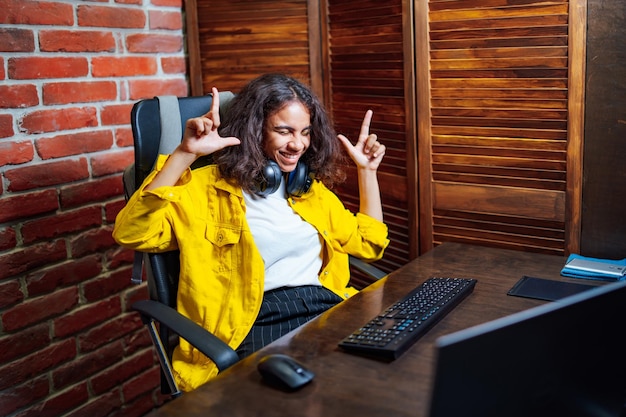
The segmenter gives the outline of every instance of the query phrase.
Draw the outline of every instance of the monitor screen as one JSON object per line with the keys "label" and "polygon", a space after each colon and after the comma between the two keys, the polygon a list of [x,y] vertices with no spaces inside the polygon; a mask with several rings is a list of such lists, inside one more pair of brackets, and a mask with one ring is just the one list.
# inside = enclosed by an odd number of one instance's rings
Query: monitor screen
{"label": "monitor screen", "polygon": [[496,416],[518,417],[568,416],[622,416],[626,399],[626,282],[618,282],[599,287],[506,317],[441,337],[437,342],[437,359],[429,413],[430,417]]}

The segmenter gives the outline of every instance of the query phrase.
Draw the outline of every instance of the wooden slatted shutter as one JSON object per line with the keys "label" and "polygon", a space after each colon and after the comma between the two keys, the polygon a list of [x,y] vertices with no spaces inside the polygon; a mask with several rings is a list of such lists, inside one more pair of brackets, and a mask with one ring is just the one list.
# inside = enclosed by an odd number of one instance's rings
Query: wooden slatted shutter
{"label": "wooden slatted shutter", "polygon": [[470,0],[429,0],[420,12],[427,13],[428,37],[428,64],[426,89],[430,91],[430,111],[422,110],[419,118],[428,119],[428,128],[420,131],[420,167],[421,206],[429,208],[422,219],[422,246],[426,249],[445,241],[457,241],[556,254],[564,254],[565,241],[568,128],[568,1],[564,0]]}
{"label": "wooden slatted shutter", "polygon": [[[381,2],[377,0],[334,1],[330,0],[327,7],[328,43],[330,67],[328,71],[332,92],[330,107],[336,128],[355,142],[366,109],[372,109],[374,113],[371,130],[388,149],[379,171],[379,181],[381,186],[385,221],[389,225],[391,244],[379,266],[384,269],[392,271],[417,255],[417,191],[413,91],[413,72],[412,13],[409,1],[395,0]],[[351,181],[338,193],[352,210],[358,210],[358,191],[355,172],[350,172]]]}
{"label": "wooden slatted shutter", "polygon": [[246,82],[263,73],[278,72],[289,74],[309,84],[311,83],[309,48],[309,26],[308,5],[306,0],[277,1],[257,0],[236,0],[232,1],[210,0],[195,0],[185,2],[189,13],[194,13],[188,28],[190,51],[190,70],[192,75],[193,95],[208,94],[214,86],[221,90],[238,91]]}

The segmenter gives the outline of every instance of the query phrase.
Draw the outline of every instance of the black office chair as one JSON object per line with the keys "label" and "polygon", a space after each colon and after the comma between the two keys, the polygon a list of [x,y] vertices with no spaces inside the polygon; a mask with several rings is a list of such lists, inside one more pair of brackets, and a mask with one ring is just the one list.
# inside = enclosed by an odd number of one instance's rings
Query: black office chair
{"label": "black office chair", "polygon": [[[161,392],[175,397],[181,394],[172,374],[171,357],[180,337],[186,340],[215,363],[220,372],[232,365],[239,360],[237,353],[225,343],[202,327],[176,311],[176,299],[180,267],[179,262],[179,250],[162,253],[136,253],[132,282],[138,283],[142,282],[142,265],[145,265],[150,299],[135,302],[131,307],[139,312],[150,333],[161,367]],[[159,97],[152,99],[141,100],[134,105],[131,112],[131,125],[133,134],[135,151],[135,161],[133,166],[127,168],[124,174],[124,186],[127,199],[138,188],[146,177],[150,173],[159,154],[170,153],[180,142],[186,119],[204,114],[210,110],[213,96],[208,96],[177,98],[173,97]],[[386,273],[356,258],[350,257],[351,266],[375,280],[382,278]],[[220,113],[225,113],[233,94],[224,91],[220,96]],[[201,158],[192,165],[192,169],[210,163],[210,158]]]}

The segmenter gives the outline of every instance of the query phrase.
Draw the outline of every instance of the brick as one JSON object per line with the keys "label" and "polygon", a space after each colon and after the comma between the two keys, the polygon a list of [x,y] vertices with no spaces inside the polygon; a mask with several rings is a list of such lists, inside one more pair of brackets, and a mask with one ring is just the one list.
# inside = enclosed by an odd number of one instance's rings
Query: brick
{"label": "brick", "polygon": [[113,224],[117,215],[126,204],[126,201],[123,199],[119,199],[119,200],[105,204],[105,219],[108,224]]}
{"label": "brick", "polygon": [[94,302],[108,297],[118,293],[131,285],[129,270],[121,270],[112,272],[109,276],[104,276],[97,278],[85,283],[83,287],[84,297],[87,302]]}
{"label": "brick", "polygon": [[142,9],[137,9],[101,6],[83,5],[77,7],[78,26],[106,27],[117,28],[144,28],[146,24],[146,17]]}
{"label": "brick", "polygon": [[42,323],[22,330],[14,334],[10,334],[0,338],[0,363],[4,364],[21,357],[37,351],[46,347],[51,341],[49,327],[47,323]]}
{"label": "brick", "polygon": [[134,153],[133,149],[126,149],[116,152],[111,152],[104,154],[93,156],[91,159],[92,173],[93,177],[97,177],[117,173],[123,172],[125,168],[132,164],[134,161]]}
{"label": "brick", "polygon": [[143,323],[140,318],[138,313],[131,313],[118,317],[80,335],[78,339],[81,351],[86,352],[95,351],[108,343],[112,340],[120,339],[127,334],[137,330],[143,328]]}
{"label": "brick", "polygon": [[132,311],[132,304],[136,302],[136,301],[148,299],[150,298],[148,290],[148,285],[145,281],[139,285],[132,285],[123,295],[123,305],[126,306],[127,311]]}
{"label": "brick", "polygon": [[[108,299],[82,307],[54,320],[53,328],[55,337],[60,338],[66,337],[72,335],[106,321],[120,314],[121,314],[121,302],[117,295]],[[79,346],[81,351],[84,352],[93,349],[84,350],[82,346]],[[107,339],[108,342],[113,339]]]}
{"label": "brick", "polygon": [[123,190],[122,175],[106,177],[97,179],[84,183],[66,186],[61,189],[60,195],[61,205],[64,209],[95,202],[99,202],[114,197],[118,197],[123,195]]}
{"label": "brick", "polygon": [[156,390],[155,392],[146,394],[142,396],[131,402],[126,401],[123,407],[112,414],[110,417],[141,417],[147,415],[153,409],[163,403],[155,403],[154,397]]}
{"label": "brick", "polygon": [[43,240],[49,240],[70,233],[83,231],[102,224],[102,217],[101,208],[97,206],[89,206],[77,210],[62,212],[54,215],[25,222],[22,226],[21,231],[24,244],[30,244],[36,241]]}
{"label": "brick", "polygon": [[142,373],[133,378],[131,378],[123,384],[122,391],[125,401],[132,401],[144,394],[149,393],[160,386],[160,374],[159,369],[153,368]]}
{"label": "brick", "polygon": [[23,167],[13,169],[5,171],[5,177],[9,183],[8,190],[13,191],[20,191],[49,186],[67,183],[88,178],[89,174],[86,157],[75,160],[63,160],[54,162],[44,163]]}
{"label": "brick", "polygon": [[144,325],[143,329],[133,332],[129,334],[124,337],[125,353],[127,355],[131,355],[137,352],[141,351],[145,351],[150,352],[151,356],[155,353],[152,341],[147,330]]}
{"label": "brick", "polygon": [[86,231],[75,237],[70,240],[70,248],[73,258],[78,258],[93,253],[102,251],[115,245],[116,244],[112,237],[112,229],[109,227],[100,227],[102,228],[97,228]]}
{"label": "brick", "polygon": [[19,251],[11,252],[6,254],[0,255],[0,265],[4,265],[0,270],[0,279],[9,277],[29,271],[40,266],[64,259],[67,257],[65,242],[62,240],[52,242],[47,242],[26,247]]}
{"label": "brick", "polygon": [[53,344],[30,355],[19,360],[14,361],[5,366],[0,369],[1,378],[0,379],[0,390],[23,383],[36,376],[76,357],[76,347],[74,339],[68,339]]}
{"label": "brick", "polygon": [[0,229],[0,251],[4,251],[15,247],[17,243],[15,229],[10,227],[7,227]]}
{"label": "brick", "polygon": [[93,417],[101,417],[110,416],[113,412],[122,407],[120,389],[116,389],[111,392],[104,394],[95,398],[84,406],[80,408],[76,409],[72,412],[64,415],[64,417],[82,417],[86,416]]}
{"label": "brick", "polygon": [[[0,308],[4,308],[22,301],[24,299],[24,295],[22,291],[20,283],[16,280],[13,280],[0,283]],[[0,357],[2,357],[1,353]]]}
{"label": "brick", "polygon": [[103,126],[116,125],[130,125],[130,115],[133,105],[134,104],[113,104],[103,106],[101,113],[101,122]]}
{"label": "brick", "polygon": [[158,69],[155,57],[133,57],[111,56],[101,56],[92,58],[92,75],[95,77],[123,77],[145,75],[152,75],[156,74]]}
{"label": "brick", "polygon": [[30,380],[21,385],[11,387],[0,394],[0,415],[7,416],[19,409],[40,400],[49,394],[50,390],[49,383],[46,376],[40,376],[40,377]]}
{"label": "brick", "polygon": [[151,10],[149,13],[149,25],[150,29],[177,30],[181,30],[183,26],[182,15],[181,10],[175,11],[166,11]]}
{"label": "brick", "polygon": [[[98,395],[108,391],[115,386],[121,386],[125,383],[141,373],[154,367],[154,356],[151,351],[146,351],[123,361],[105,370],[91,379],[91,385],[95,394]],[[153,382],[147,387],[146,392],[156,387]],[[157,384],[158,386],[159,376],[157,369]]]}
{"label": "brick", "polygon": [[82,282],[94,277],[102,272],[101,254],[93,254],[77,259],[73,259],[58,265],[54,265],[39,271],[29,274],[25,278],[26,286],[29,296],[35,296],[54,291],[58,288]]}
{"label": "brick", "polygon": [[34,150],[32,142],[28,141],[24,141],[16,142],[10,141],[8,142],[0,142],[0,166],[22,164],[33,160],[34,154]]}
{"label": "brick", "polygon": [[187,70],[186,59],[182,57],[162,57],[161,60],[161,65],[164,73],[169,74],[186,74]]}
{"label": "brick", "polygon": [[181,35],[149,34],[150,33],[129,34],[126,39],[126,46],[129,52],[134,53],[173,53],[182,51],[183,43],[183,36]]}
{"label": "brick", "polygon": [[0,114],[0,138],[10,137],[14,135],[13,120],[13,116],[9,114]]}
{"label": "brick", "polygon": [[21,194],[0,199],[0,223],[2,223],[45,213],[53,211],[59,208],[59,204],[56,190],[44,190],[25,194]]}
{"label": "brick", "polygon": [[44,84],[43,89],[43,102],[45,105],[66,104],[72,103],[91,102],[108,101],[116,99],[117,95],[117,86],[115,82],[111,81],[104,81],[86,82],[57,82]]}
{"label": "brick", "polygon": [[60,158],[66,156],[76,155],[107,150],[111,148],[113,144],[113,132],[110,130],[95,130],[93,131],[67,134],[35,140],[35,146],[37,152],[42,159]]}
{"label": "brick", "polygon": [[0,52],[34,52],[35,48],[34,34],[32,30],[28,29],[10,28],[0,28]]}
{"label": "brick", "polygon": [[[115,341],[95,351],[81,355],[71,362],[63,365],[52,371],[52,380],[55,388],[62,388],[84,380],[93,375],[109,367],[118,362],[123,355],[123,349],[120,341]],[[72,338],[66,340],[76,340]],[[86,416],[90,414],[83,414]]]}
{"label": "brick", "polygon": [[174,95],[180,97],[188,96],[188,86],[186,80],[182,78],[166,79],[147,79],[129,80],[129,87],[130,95],[132,100],[138,100],[161,95]]}
{"label": "brick", "polygon": [[[106,256],[108,261],[107,266],[109,270],[113,270],[126,265],[131,265],[134,260],[134,251],[129,249],[124,248],[120,246],[107,251]],[[130,272],[128,272],[128,273],[130,277]]]}
{"label": "brick", "polygon": [[128,147],[133,146],[134,141],[132,131],[130,128],[118,128],[115,132],[115,142],[118,147]]}
{"label": "brick", "polygon": [[16,85],[0,85],[0,108],[23,108],[35,106],[39,104],[39,99],[36,86],[32,84],[18,84]]}
{"label": "brick", "polygon": [[32,134],[52,132],[56,132],[62,130],[69,130],[82,128],[93,127],[98,125],[96,113],[96,109],[92,107],[83,107],[81,108],[69,108],[59,109],[39,110],[25,115],[20,122],[20,130],[25,133]]}
{"label": "brick", "polygon": [[183,0],[151,0],[151,3],[156,6],[164,6],[177,7],[181,7],[182,5]]}
{"label": "brick", "polygon": [[116,46],[115,39],[112,32],[108,31],[90,31],[86,30],[82,31],[64,30],[41,30],[39,33],[39,43],[41,52],[115,52]]}
{"label": "brick", "polygon": [[[85,403],[89,400],[88,384],[84,382],[73,386],[53,396],[51,396],[44,401],[31,408],[28,412],[32,412],[32,417],[49,416],[59,416]],[[24,415],[20,415],[20,417],[28,417]]]}
{"label": "brick", "polygon": [[13,331],[24,328],[28,326],[41,321],[67,312],[77,305],[78,301],[78,288],[75,286],[58,290],[56,292],[39,297],[27,300],[3,313],[2,319],[5,331]]}
{"label": "brick", "polygon": [[5,24],[44,25],[59,25],[70,26],[74,24],[73,13],[73,8],[71,4],[59,2],[39,1],[7,0],[0,0],[0,9],[4,12],[0,14],[0,23]]}
{"label": "brick", "polygon": [[9,58],[8,63],[8,72],[9,78],[18,80],[31,79],[64,78],[81,77],[88,75],[88,62],[86,58],[82,57],[45,57],[29,56],[31,57]]}

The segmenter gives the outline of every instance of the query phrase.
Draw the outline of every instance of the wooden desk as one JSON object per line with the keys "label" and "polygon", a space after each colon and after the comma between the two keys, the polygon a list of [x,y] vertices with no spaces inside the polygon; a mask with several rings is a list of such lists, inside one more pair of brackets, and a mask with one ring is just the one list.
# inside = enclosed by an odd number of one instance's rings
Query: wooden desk
{"label": "wooden desk", "polygon": [[[507,291],[524,275],[574,282],[559,275],[565,261],[562,257],[457,244],[446,243],[413,261],[312,321],[237,364],[194,392],[187,393],[154,411],[150,416],[227,416],[231,417],[272,416],[361,416],[404,416],[419,417],[427,415],[434,367],[434,342],[440,336],[541,304],[541,301],[507,296]],[[431,276],[469,277],[479,279],[474,292],[398,359],[389,363],[345,353],[336,346],[338,342],[407,292]],[[256,367],[260,357],[271,353],[286,353],[309,367],[317,375],[312,383],[293,393],[282,392],[263,383]]]}

